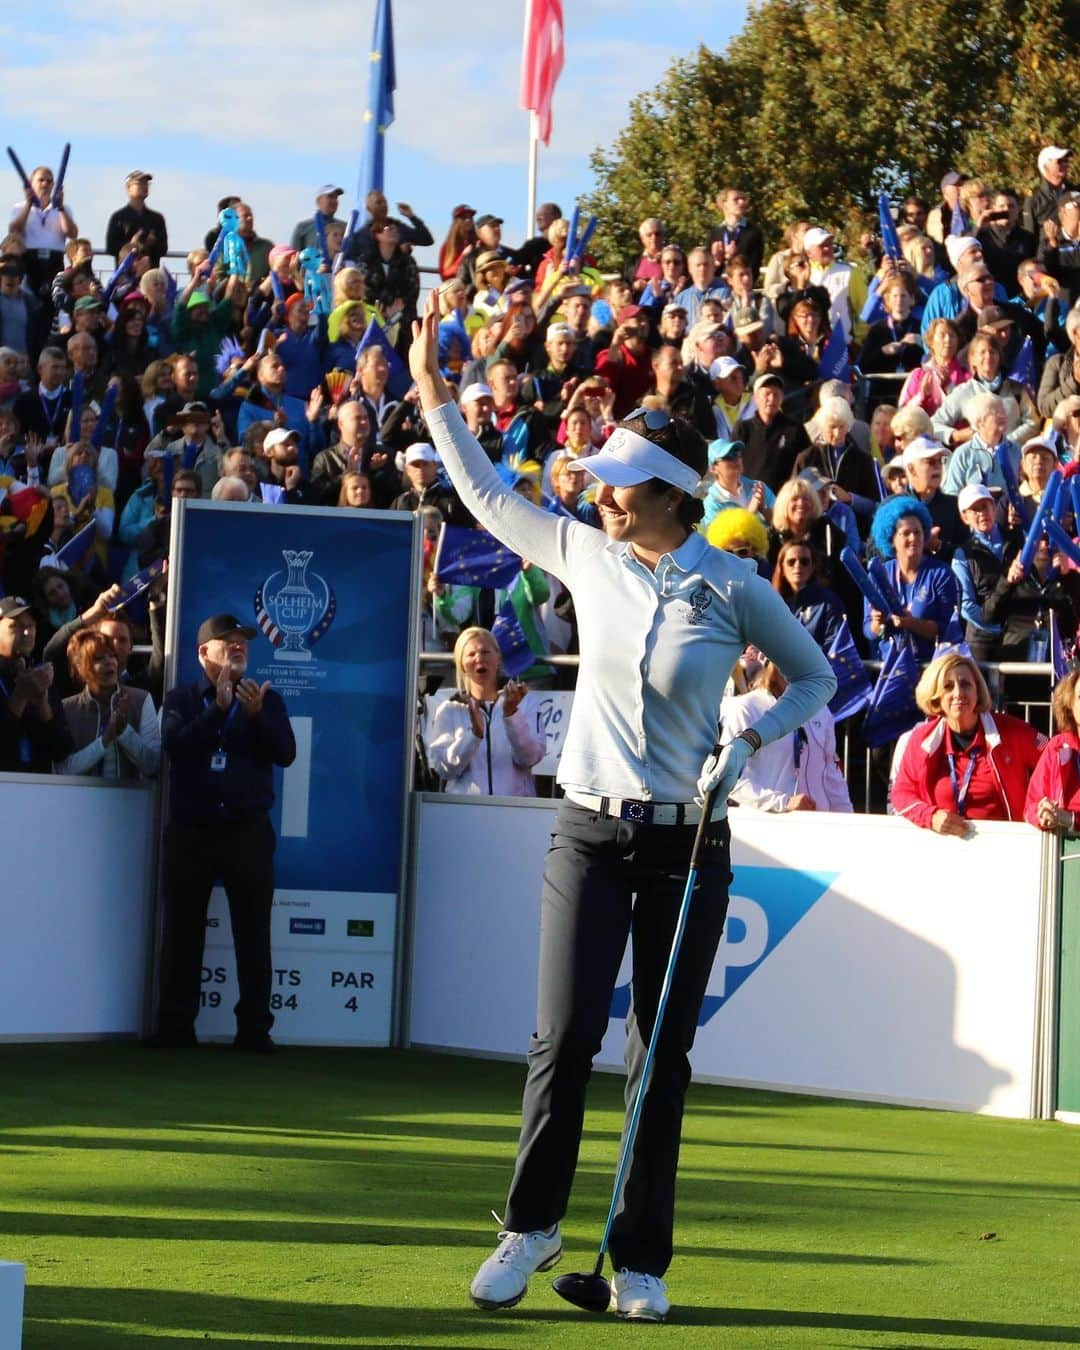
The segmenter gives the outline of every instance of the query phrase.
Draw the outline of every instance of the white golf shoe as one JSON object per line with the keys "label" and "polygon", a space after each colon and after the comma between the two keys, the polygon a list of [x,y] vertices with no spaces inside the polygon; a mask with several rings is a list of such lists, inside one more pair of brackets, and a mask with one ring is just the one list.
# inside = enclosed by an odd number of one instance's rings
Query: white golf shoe
{"label": "white golf shoe", "polygon": [[671,1306],[666,1294],[666,1284],[659,1278],[645,1273],[633,1271],[624,1268],[615,1274],[612,1283],[611,1308],[621,1319],[661,1322],[666,1319]]}
{"label": "white golf shoe", "polygon": [[499,1232],[499,1246],[481,1265],[470,1286],[470,1295],[477,1306],[487,1310],[511,1308],[522,1299],[527,1289],[529,1277],[536,1272],[548,1270],[557,1264],[563,1254],[560,1228],[557,1223],[552,1229],[520,1233],[509,1231]]}

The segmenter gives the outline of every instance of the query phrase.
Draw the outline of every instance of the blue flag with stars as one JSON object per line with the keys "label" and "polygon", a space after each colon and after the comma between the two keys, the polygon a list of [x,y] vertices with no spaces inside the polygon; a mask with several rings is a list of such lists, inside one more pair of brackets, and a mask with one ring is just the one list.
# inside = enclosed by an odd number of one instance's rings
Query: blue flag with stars
{"label": "blue flag with stars", "polygon": [[486,531],[445,525],[442,529],[435,562],[435,576],[445,584],[497,589],[508,587],[520,573],[522,560]]}
{"label": "blue flag with stars", "polygon": [[861,730],[866,746],[874,748],[887,744],[917,724],[922,715],[916,705],[914,695],[920,672],[911,644],[906,638],[895,637],[886,644],[881,668]]}
{"label": "blue flag with stars", "polygon": [[852,638],[848,621],[845,616],[826,654],[837,681],[837,690],[828,706],[835,720],[840,721],[857,713],[869,702],[872,689],[872,684]]}
{"label": "blue flag with stars", "polygon": [[384,189],[385,155],[385,135],[394,118],[393,96],[396,88],[396,81],[391,0],[377,0],[373,36],[369,57],[370,67],[368,101],[364,114],[365,136],[358,191],[358,205],[363,205],[369,191]]}
{"label": "blue flag with stars", "polygon": [[881,193],[878,199],[879,223],[880,235],[885,255],[895,261],[902,260],[902,249],[897,230],[892,214],[891,207],[887,194]]}
{"label": "blue flag with stars", "polygon": [[374,317],[369,322],[368,326],[357,348],[357,353],[371,346],[377,346],[381,349],[389,367],[387,386],[388,391],[393,398],[400,400],[412,385],[412,378],[401,357],[388,339],[385,330]]}
{"label": "blue flag with stars", "polygon": [[491,631],[500,650],[504,672],[512,678],[516,678],[527,670],[534,662],[535,656],[529,645],[527,636],[519,620],[511,599],[507,597],[497,613]]}
{"label": "blue flag with stars", "polygon": [[850,379],[850,364],[848,358],[847,346],[842,325],[838,322],[833,325],[832,330],[823,350],[819,362],[819,375],[822,380],[836,379],[846,382]]}

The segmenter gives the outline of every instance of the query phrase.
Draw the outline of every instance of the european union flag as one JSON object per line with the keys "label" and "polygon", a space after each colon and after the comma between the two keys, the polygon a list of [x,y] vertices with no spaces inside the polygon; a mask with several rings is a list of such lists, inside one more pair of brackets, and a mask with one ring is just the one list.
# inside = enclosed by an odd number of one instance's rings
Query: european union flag
{"label": "european union flag", "polygon": [[387,387],[392,397],[400,400],[412,385],[411,375],[401,358],[387,337],[384,329],[373,316],[357,348],[357,356],[361,350],[375,345],[381,349],[388,364],[390,372]]}
{"label": "european union flag", "polygon": [[863,738],[867,746],[875,748],[889,743],[918,723],[920,714],[914,699],[914,692],[921,672],[908,639],[893,638],[885,647],[884,660],[872,693],[862,729]]}
{"label": "european union flag", "polygon": [[1055,613],[1051,608],[1049,617],[1051,642],[1050,644],[1055,684],[1065,677],[1071,669],[1071,664],[1062,641],[1060,631]]}
{"label": "european union flag", "polygon": [[510,677],[515,678],[532,666],[535,658],[511,600],[507,598],[497,613],[491,630],[501,652],[503,668]]}
{"label": "european union flag", "polygon": [[92,465],[77,465],[69,470],[67,478],[68,494],[73,505],[77,507],[89,496],[96,495],[97,485],[97,471]]}
{"label": "european union flag", "polygon": [[902,257],[902,249],[895,223],[892,216],[891,207],[887,194],[881,193],[878,199],[879,220],[880,234],[885,255],[894,260],[899,261]]}
{"label": "european union flag", "polygon": [[846,381],[850,379],[850,367],[843,328],[840,323],[835,323],[821,356],[819,364],[819,373],[822,380],[835,379]]}
{"label": "european union flag", "polygon": [[442,529],[435,562],[435,575],[441,581],[447,584],[486,588],[503,588],[509,586],[521,572],[521,558],[512,552],[486,531],[445,525]]}
{"label": "european union flag", "polygon": [[1025,337],[1012,367],[1008,372],[1007,378],[1014,380],[1026,388],[1034,390],[1037,384],[1036,377],[1035,357],[1031,337]]}
{"label": "european union flag", "polygon": [[972,653],[966,641],[965,629],[958,611],[954,610],[942,631],[940,631],[936,640],[932,660],[943,656],[954,654],[972,658]]}
{"label": "european union flag", "polygon": [[848,621],[845,616],[826,654],[837,681],[837,690],[828,706],[834,718],[840,721],[857,713],[869,702],[872,690],[872,684],[851,635]]}
{"label": "european union flag", "polygon": [[67,569],[77,567],[93,550],[96,540],[96,522],[91,520],[54,554],[53,562]]}
{"label": "european union flag", "polygon": [[155,580],[162,576],[165,570],[165,559],[155,562],[133,575],[122,587],[119,593],[106,607],[110,613],[126,608],[130,618],[132,617],[132,604],[145,595]]}
{"label": "european union flag", "polygon": [[394,118],[393,97],[396,85],[392,14],[390,0],[377,0],[373,36],[369,55],[370,69],[368,101],[364,114],[365,138],[358,190],[358,204],[364,203],[369,191],[384,188],[385,135]]}

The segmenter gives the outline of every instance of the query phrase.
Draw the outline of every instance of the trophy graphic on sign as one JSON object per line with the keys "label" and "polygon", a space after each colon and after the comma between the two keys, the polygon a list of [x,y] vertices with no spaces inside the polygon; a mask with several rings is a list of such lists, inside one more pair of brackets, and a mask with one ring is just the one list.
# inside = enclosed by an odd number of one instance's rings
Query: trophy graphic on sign
{"label": "trophy graphic on sign", "polygon": [[259,587],[254,601],[257,623],[275,648],[274,657],[276,661],[295,663],[311,662],[314,658],[310,646],[319,640],[330,626],[336,611],[334,593],[324,578],[312,572],[309,584],[308,568],[314,556],[313,550],[282,549],[282,554],[287,570],[273,573]]}

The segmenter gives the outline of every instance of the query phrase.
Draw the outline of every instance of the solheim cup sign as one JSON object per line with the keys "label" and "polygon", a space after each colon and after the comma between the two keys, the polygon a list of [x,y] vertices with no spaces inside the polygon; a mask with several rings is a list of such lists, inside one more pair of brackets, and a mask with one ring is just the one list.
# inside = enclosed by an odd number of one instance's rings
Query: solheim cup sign
{"label": "solheim cup sign", "polygon": [[254,605],[257,624],[273,646],[275,662],[304,663],[314,660],[311,649],[329,629],[336,613],[336,602],[333,590],[324,578],[315,572],[308,581],[308,568],[315,555],[312,550],[281,549],[287,570],[272,573],[257,588]]}

